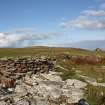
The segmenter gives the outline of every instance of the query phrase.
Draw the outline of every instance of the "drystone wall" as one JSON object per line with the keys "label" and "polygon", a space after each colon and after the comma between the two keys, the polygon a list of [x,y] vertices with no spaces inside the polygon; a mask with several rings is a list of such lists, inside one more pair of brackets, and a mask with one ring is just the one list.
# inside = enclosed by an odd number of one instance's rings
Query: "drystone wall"
{"label": "drystone wall", "polygon": [[31,77],[31,74],[44,73],[46,72],[47,73],[51,70],[52,70],[54,66],[54,61],[56,60],[49,58],[16,58],[18,59],[13,60],[15,59],[1,59],[0,62],[0,81],[3,87],[11,87],[15,86],[16,79],[18,79],[24,77],[28,71],[30,74]]}

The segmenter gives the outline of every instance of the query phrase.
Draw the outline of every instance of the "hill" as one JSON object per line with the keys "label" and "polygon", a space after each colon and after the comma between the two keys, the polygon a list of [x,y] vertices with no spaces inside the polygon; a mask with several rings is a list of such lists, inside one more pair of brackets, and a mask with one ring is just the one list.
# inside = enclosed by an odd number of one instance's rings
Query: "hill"
{"label": "hill", "polygon": [[32,46],[34,47],[19,48],[0,48],[0,57],[12,57],[27,56],[42,56],[40,55],[45,56],[55,56],[63,53],[64,55],[65,53],[71,55],[71,56],[74,55],[72,56],[81,55],[83,56],[92,55],[105,56],[105,52],[103,51],[99,52],[87,50],[78,48],[68,48],[58,47],[60,48],[56,47],[42,47],[40,46],[36,47]]}
{"label": "hill", "polygon": [[105,40],[84,40],[86,41],[82,41],[73,43],[68,43],[61,46],[73,47],[76,48],[80,48],[84,49],[85,48],[86,49],[93,50],[97,48],[97,47],[102,49],[105,50],[105,45],[104,47],[105,41]]}

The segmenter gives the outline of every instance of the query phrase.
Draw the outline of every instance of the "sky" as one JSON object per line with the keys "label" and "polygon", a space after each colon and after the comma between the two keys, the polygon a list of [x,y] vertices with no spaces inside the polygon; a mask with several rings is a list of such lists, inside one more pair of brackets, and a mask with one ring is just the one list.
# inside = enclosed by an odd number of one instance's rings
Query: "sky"
{"label": "sky", "polygon": [[36,46],[44,46],[42,45],[51,46],[59,46],[62,44],[66,45],[66,43],[72,43],[87,40],[105,40],[105,0],[0,0],[0,47],[15,47]]}

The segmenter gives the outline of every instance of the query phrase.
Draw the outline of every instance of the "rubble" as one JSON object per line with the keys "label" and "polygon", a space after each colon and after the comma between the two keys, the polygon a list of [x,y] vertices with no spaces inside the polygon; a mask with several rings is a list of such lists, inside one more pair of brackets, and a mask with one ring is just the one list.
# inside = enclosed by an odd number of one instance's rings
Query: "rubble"
{"label": "rubble", "polygon": [[78,80],[74,79],[69,79],[65,81],[62,81],[61,77],[57,73],[53,71],[54,65],[55,60],[50,58],[46,58],[42,57],[43,58],[21,58],[13,60],[14,59],[4,59],[0,60],[0,84],[0,105],[73,105],[70,103],[77,103],[82,97],[83,99],[83,91],[85,87],[87,84]]}
{"label": "rubble", "polygon": [[49,58],[34,58],[36,59],[32,58],[33,59],[25,58],[20,58],[15,60],[11,59],[1,59],[0,62],[0,81],[3,87],[8,87],[6,88],[14,87],[15,85],[16,79],[17,79],[21,78],[25,76],[27,72],[29,72],[31,73],[30,76],[33,72],[34,74],[39,73],[46,73],[44,72],[48,73],[51,69],[52,70],[54,64],[53,63],[54,60],[53,60]]}

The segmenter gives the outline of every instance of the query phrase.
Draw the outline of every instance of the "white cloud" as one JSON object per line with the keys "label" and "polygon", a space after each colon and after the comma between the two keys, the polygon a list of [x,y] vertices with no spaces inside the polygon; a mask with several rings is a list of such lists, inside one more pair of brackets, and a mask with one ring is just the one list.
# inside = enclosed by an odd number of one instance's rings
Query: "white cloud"
{"label": "white cloud", "polygon": [[103,10],[86,10],[82,12],[84,15],[91,16],[105,16],[105,11]]}
{"label": "white cloud", "polygon": [[0,33],[0,47],[14,47],[19,46],[20,47],[24,45],[24,41],[30,41],[34,40],[35,41],[47,39],[53,37],[51,36],[55,36],[59,33],[53,33],[39,34],[21,34],[11,33],[13,34],[9,33]]}
{"label": "white cloud", "polygon": [[59,25],[62,27],[67,28],[78,28],[91,30],[104,29],[105,29],[105,20],[92,20],[88,18],[84,17],[79,17],[76,19],[71,21],[63,22]]}
{"label": "white cloud", "polygon": [[82,11],[80,14],[80,16],[79,16],[75,19],[61,22],[60,25],[61,27],[66,28],[71,28],[69,29],[74,28],[86,29],[91,30],[105,30],[105,11],[102,7],[103,6],[104,8],[105,5],[103,5],[105,4],[101,5],[101,9],[100,7],[98,10],[91,9]]}

